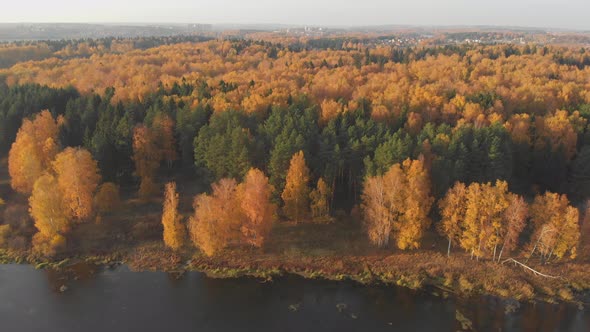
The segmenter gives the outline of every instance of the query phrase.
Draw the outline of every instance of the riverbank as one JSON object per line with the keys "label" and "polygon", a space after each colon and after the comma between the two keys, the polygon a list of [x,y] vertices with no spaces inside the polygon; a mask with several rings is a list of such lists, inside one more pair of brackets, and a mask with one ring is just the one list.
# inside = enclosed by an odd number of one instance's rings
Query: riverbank
{"label": "riverbank", "polygon": [[460,296],[490,295],[502,298],[510,298],[522,301],[542,301],[552,303],[562,301],[582,303],[584,294],[590,289],[590,264],[570,264],[562,266],[551,266],[535,267],[547,275],[561,273],[558,278],[549,278],[535,275],[518,266],[488,262],[476,262],[462,256],[449,258],[438,253],[400,253],[384,256],[302,257],[246,257],[228,253],[222,257],[211,258],[200,256],[194,257],[188,265],[189,269],[203,272],[212,277],[230,277],[251,276],[268,279],[281,274],[294,274],[309,278],[320,278],[332,280],[351,280],[368,285],[378,284],[395,285],[416,289],[431,287],[439,289],[441,296],[450,293]]}
{"label": "riverbank", "polygon": [[466,297],[478,295],[489,295],[506,299],[515,299],[519,301],[568,302],[584,305],[584,297],[590,289],[590,265],[583,263],[556,264],[539,266],[531,265],[543,273],[557,278],[542,277],[513,264],[502,264],[485,261],[475,261],[464,255],[456,254],[450,257],[431,251],[404,253],[362,255],[311,255],[307,253],[266,253],[255,250],[232,249],[214,257],[208,257],[191,250],[176,253],[166,249],[160,242],[151,242],[109,254],[77,255],[53,261],[40,260],[29,255],[25,252],[0,251],[0,263],[29,263],[38,268],[65,269],[81,262],[105,266],[125,264],[135,271],[164,271],[181,274],[187,271],[200,271],[213,278],[237,278],[246,276],[258,278],[264,281],[270,281],[274,278],[290,274],[298,275],[308,279],[352,280],[365,285],[381,284],[402,286],[412,289],[436,289],[436,295]]}

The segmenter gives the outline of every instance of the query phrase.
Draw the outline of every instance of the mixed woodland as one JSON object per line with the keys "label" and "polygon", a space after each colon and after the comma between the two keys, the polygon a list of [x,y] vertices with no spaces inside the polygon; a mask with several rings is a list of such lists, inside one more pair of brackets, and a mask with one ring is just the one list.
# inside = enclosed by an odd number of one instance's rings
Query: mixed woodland
{"label": "mixed woodland", "polygon": [[[589,258],[584,241],[589,241],[587,204],[590,188],[590,49],[573,46],[514,45],[420,45],[402,48],[344,38],[329,40],[265,40],[239,39],[190,40],[180,39],[131,41],[119,40],[17,44],[0,46],[0,112],[0,179],[0,246],[29,252],[39,257],[61,257],[86,248],[96,251],[112,250],[100,245],[121,226],[112,221],[126,214],[133,216],[132,237],[122,237],[115,246],[151,240],[162,242],[173,251],[194,251],[213,257],[232,248],[263,253],[282,223],[304,228],[306,224],[331,225],[331,230],[352,227],[369,247],[384,252],[431,250],[438,242],[441,255],[463,255],[469,259],[501,263],[510,257],[542,264],[584,263]],[[142,211],[155,211],[159,217],[155,225],[142,220]]]}

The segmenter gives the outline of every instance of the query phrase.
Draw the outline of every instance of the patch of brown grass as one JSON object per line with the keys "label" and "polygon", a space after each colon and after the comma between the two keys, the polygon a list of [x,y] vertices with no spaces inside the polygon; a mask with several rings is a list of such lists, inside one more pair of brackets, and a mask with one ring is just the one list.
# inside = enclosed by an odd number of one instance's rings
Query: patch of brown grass
{"label": "patch of brown grass", "polygon": [[182,261],[181,256],[165,247],[163,243],[154,242],[142,245],[133,249],[128,255],[125,261],[131,270],[136,271],[144,271],[148,270],[153,271],[157,270],[164,271],[174,271],[180,268]]}

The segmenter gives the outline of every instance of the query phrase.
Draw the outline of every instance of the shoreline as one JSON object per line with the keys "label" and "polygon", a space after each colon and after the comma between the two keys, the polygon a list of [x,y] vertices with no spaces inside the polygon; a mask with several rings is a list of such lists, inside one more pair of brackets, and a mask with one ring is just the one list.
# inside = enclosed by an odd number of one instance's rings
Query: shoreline
{"label": "shoreline", "polygon": [[[436,290],[430,293],[445,298],[451,296],[466,298],[474,296],[490,296],[505,300],[513,300],[526,302],[571,303],[581,308],[585,307],[590,289],[590,265],[581,263],[567,263],[566,277],[549,280],[520,268],[488,262],[471,262],[478,265],[478,269],[464,267],[464,257],[454,257],[448,258],[439,254],[426,253],[401,254],[397,253],[387,256],[345,256],[341,257],[319,256],[283,257],[276,255],[267,255],[254,257],[255,252],[229,251],[214,257],[207,257],[195,252],[174,253],[154,243],[108,254],[92,255],[74,255],[57,260],[45,260],[8,250],[0,250],[0,264],[28,264],[37,269],[52,269],[64,271],[78,264],[92,264],[97,266],[110,268],[124,264],[133,272],[150,271],[184,274],[193,271],[202,273],[211,278],[233,278],[250,277],[268,281],[288,275],[295,275],[307,279],[320,279],[332,281],[350,281],[366,286],[398,286],[420,291]],[[482,280],[478,275],[495,272],[494,276],[489,275]],[[549,272],[560,267],[544,266]],[[445,260],[447,266],[443,269],[441,265]],[[407,267],[409,261],[411,266]]]}

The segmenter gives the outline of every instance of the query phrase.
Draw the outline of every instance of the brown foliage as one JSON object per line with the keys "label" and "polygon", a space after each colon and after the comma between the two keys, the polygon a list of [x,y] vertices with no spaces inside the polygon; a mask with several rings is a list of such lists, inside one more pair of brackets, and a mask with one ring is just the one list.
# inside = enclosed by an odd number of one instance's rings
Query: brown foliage
{"label": "brown foliage", "polygon": [[95,196],[94,200],[94,204],[98,212],[112,212],[116,210],[120,207],[121,203],[120,193],[119,186],[111,182],[107,182],[102,184],[99,188]]}
{"label": "brown foliage", "polygon": [[141,178],[153,178],[159,166],[162,159],[162,151],[158,146],[156,142],[157,140],[156,135],[148,128],[142,125],[138,125],[134,130],[133,135],[133,159],[136,167],[135,174]]}
{"label": "brown foliage", "polygon": [[176,148],[176,143],[174,135],[174,123],[170,117],[166,115],[158,114],[155,118],[152,125],[152,129],[155,141],[161,153],[162,159],[166,161],[169,167],[171,166],[172,162],[178,159]]}
{"label": "brown foliage", "polygon": [[142,202],[146,202],[160,191],[160,187],[154,181],[151,177],[142,177],[141,180],[139,189],[138,194],[139,198]]}

